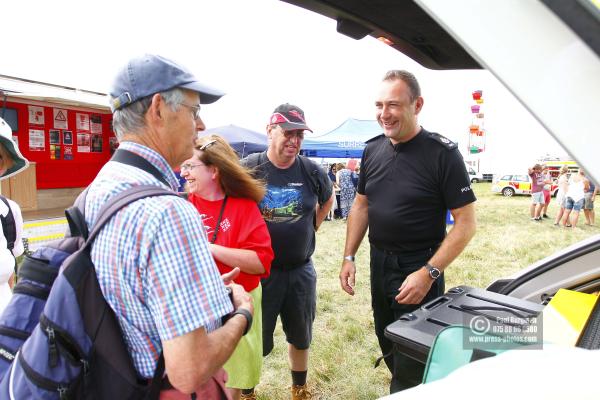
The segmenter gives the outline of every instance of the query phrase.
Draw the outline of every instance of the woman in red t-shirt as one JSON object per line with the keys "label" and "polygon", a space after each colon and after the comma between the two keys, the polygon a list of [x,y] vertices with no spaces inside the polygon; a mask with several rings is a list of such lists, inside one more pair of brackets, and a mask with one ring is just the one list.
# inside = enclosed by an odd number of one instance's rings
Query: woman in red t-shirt
{"label": "woman in red t-shirt", "polygon": [[242,338],[233,354],[224,367],[229,376],[227,386],[233,399],[252,398],[253,394],[252,389],[259,383],[262,366],[262,323],[261,300],[262,294],[260,279],[268,276],[274,255],[271,246],[270,236],[257,204],[264,198],[265,188],[264,182],[253,178],[247,170],[241,166],[235,152],[224,139],[216,134],[196,140],[193,156],[181,165],[181,176],[187,180],[186,187],[189,194],[188,199],[199,211],[203,220],[212,254],[221,273],[227,273],[237,266],[241,271],[240,276],[234,280],[253,296],[254,310],[254,322],[250,331]]}

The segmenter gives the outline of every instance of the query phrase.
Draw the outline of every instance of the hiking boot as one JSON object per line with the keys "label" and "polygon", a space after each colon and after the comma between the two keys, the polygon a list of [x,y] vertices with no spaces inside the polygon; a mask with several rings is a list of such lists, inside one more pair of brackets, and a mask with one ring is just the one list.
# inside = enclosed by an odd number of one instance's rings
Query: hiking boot
{"label": "hiking boot", "polygon": [[241,400],[257,400],[256,395],[254,391],[252,393],[248,394],[246,394],[242,393],[240,399]]}
{"label": "hiking boot", "polygon": [[546,214],[543,214],[543,218],[548,218],[550,217]]}
{"label": "hiking boot", "polygon": [[312,399],[312,394],[308,391],[306,383],[305,385],[292,385],[291,391],[292,395],[292,400],[308,400]]}

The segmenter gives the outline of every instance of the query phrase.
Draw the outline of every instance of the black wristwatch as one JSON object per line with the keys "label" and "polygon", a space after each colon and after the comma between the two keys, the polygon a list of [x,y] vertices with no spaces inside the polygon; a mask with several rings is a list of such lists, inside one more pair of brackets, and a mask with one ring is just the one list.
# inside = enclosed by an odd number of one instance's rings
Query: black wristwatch
{"label": "black wristwatch", "polygon": [[238,315],[242,315],[246,318],[247,324],[245,329],[243,335],[246,335],[252,327],[253,317],[250,311],[244,308],[239,308],[234,311],[234,312],[230,314],[228,319],[229,319],[235,315],[240,314]]}
{"label": "black wristwatch", "polygon": [[422,268],[426,268],[428,272],[430,277],[434,280],[438,279],[441,275],[441,271],[437,268],[428,263]]}

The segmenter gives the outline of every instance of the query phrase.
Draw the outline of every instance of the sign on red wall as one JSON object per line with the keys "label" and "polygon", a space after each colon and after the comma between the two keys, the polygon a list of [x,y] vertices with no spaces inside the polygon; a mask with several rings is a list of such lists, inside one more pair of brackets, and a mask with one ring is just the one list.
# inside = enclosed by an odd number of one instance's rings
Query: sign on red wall
{"label": "sign on red wall", "polygon": [[[87,186],[94,178],[103,165],[110,159],[116,139],[112,130],[112,115],[107,111],[84,111],[60,105],[39,105],[16,103],[8,101],[5,106],[16,111],[17,131],[13,125],[13,137],[17,140],[21,153],[29,160],[36,163],[37,189],[80,187]],[[5,105],[0,101],[0,107]]]}

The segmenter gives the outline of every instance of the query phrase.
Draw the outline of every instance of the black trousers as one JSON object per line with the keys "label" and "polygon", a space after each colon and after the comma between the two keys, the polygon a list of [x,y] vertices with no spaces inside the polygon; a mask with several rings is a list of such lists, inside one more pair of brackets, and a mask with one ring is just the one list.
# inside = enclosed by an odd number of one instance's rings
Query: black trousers
{"label": "black trousers", "polygon": [[444,294],[444,280],[443,275],[435,281],[421,304],[406,305],[397,303],[394,298],[398,293],[398,289],[406,277],[413,272],[424,266],[437,249],[432,248],[418,251],[394,254],[378,249],[371,245],[371,256],[370,261],[372,305],[374,320],[375,330],[383,356],[392,353],[384,359],[386,364],[392,375],[390,386],[390,394],[421,384],[425,365],[393,350],[393,343],[384,336],[384,331],[387,326],[397,320],[403,314],[417,309],[420,305]]}

